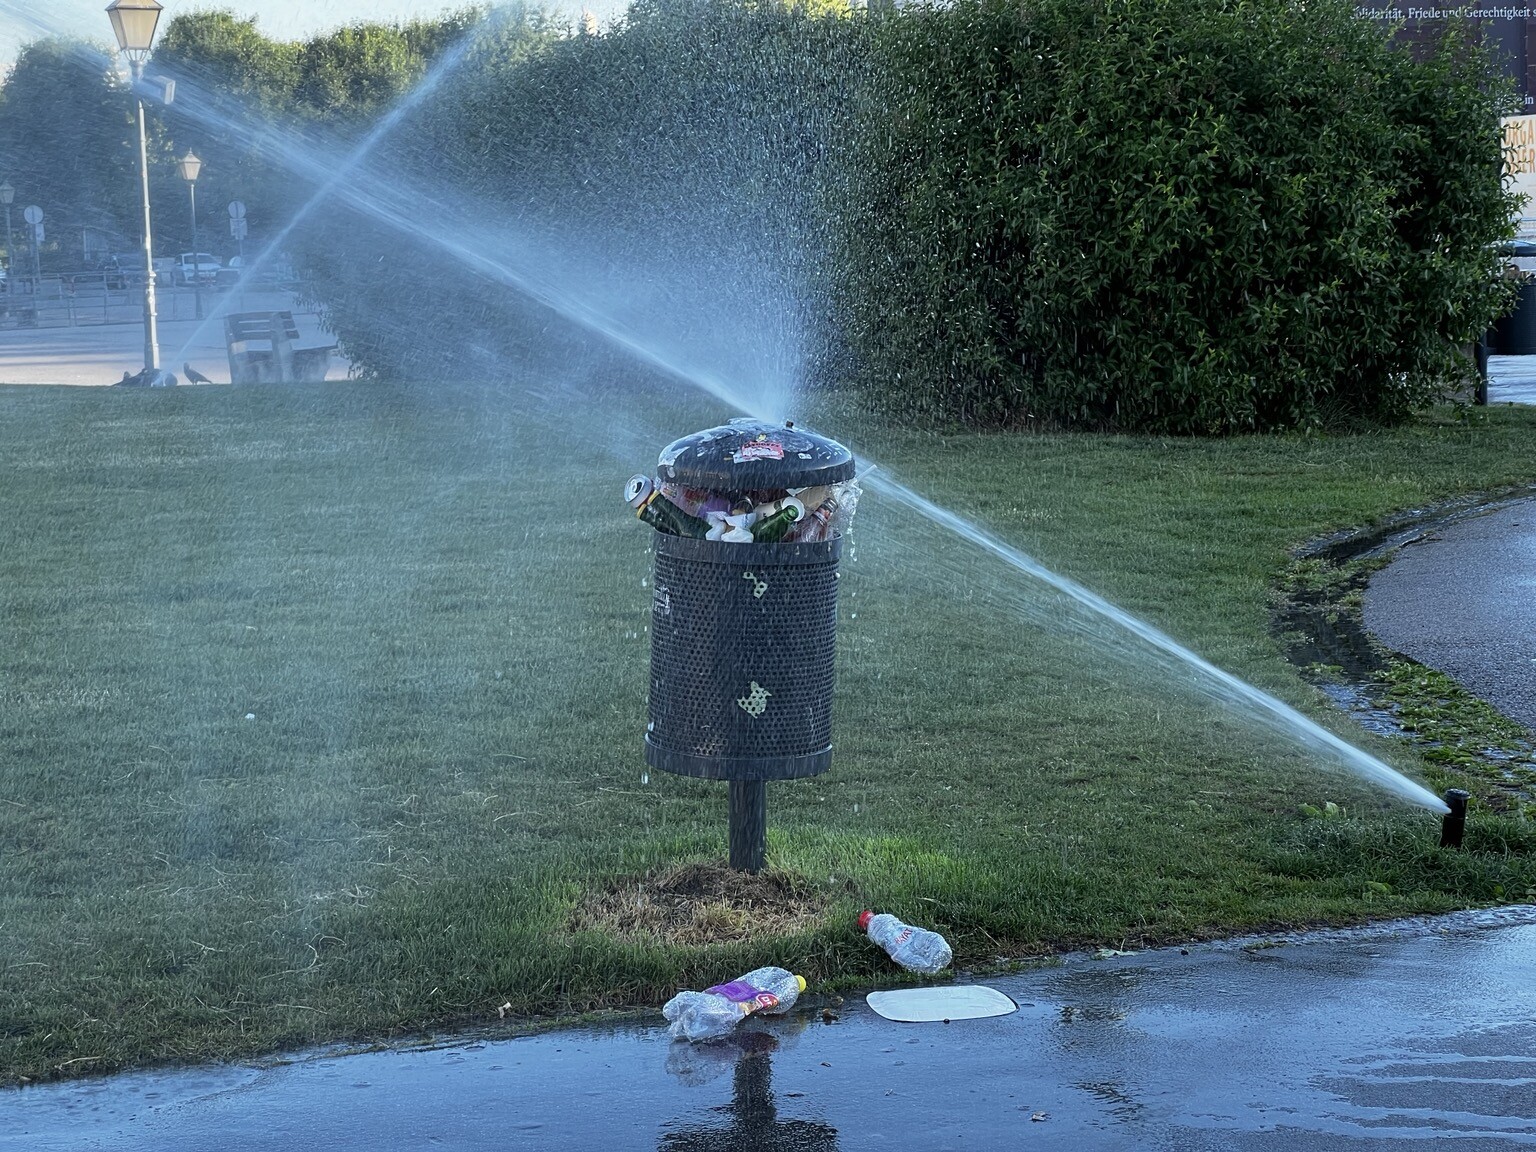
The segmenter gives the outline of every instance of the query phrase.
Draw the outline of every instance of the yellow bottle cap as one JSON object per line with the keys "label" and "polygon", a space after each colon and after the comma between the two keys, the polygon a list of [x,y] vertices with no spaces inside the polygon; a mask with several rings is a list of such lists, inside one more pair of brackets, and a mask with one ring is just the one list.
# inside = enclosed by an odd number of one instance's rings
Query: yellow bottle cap
{"label": "yellow bottle cap", "polygon": [[806,989],[807,985],[805,978],[796,974],[795,978],[798,986],[798,990],[802,992]]}

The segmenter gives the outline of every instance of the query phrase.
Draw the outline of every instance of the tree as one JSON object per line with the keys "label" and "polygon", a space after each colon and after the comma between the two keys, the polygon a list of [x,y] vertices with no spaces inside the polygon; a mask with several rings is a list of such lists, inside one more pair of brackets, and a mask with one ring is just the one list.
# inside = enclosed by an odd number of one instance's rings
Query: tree
{"label": "tree", "polygon": [[211,10],[176,16],[168,25],[155,51],[156,66],[195,82],[203,88],[240,101],[252,112],[285,113],[294,106],[299,79],[299,44],[268,39],[257,28],[255,19],[240,19],[228,10]]}
{"label": "tree", "polygon": [[[178,155],[193,149],[205,163],[198,184],[200,248],[219,254],[232,254],[236,242],[229,236],[225,206],[236,198],[250,205],[252,230],[258,235],[290,216],[303,189],[267,154],[272,142],[293,131],[300,114],[298,98],[300,44],[269,39],[258,30],[255,19],[241,19],[224,9],[179,15],[170,22],[156,49],[153,68],[177,79],[178,100],[163,112]],[[157,216],[156,231],[166,234],[178,251],[190,247],[191,231],[185,210]],[[187,194],[172,168],[163,174],[165,193],[184,206]]]}
{"label": "tree", "polygon": [[299,99],[312,111],[354,119],[367,116],[391,104],[419,78],[425,69],[425,62],[399,27],[379,24],[359,24],[310,40],[299,52]]}
{"label": "tree", "polygon": [[131,101],[102,49],[82,42],[50,38],[25,45],[4,84],[0,112],[0,174],[15,187],[17,204],[36,204],[44,210],[47,239],[41,255],[45,267],[78,266],[82,256],[82,236],[86,227],[125,237],[136,236],[136,142]]}

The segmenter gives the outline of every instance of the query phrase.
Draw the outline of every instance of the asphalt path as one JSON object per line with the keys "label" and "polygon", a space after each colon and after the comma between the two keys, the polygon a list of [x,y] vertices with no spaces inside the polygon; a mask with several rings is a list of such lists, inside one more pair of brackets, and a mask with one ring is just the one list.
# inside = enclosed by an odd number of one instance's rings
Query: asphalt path
{"label": "asphalt path", "polygon": [[1536,733],[1536,498],[1501,505],[1473,517],[1455,521],[1404,547],[1388,566],[1372,577],[1365,594],[1363,610],[1366,627],[1390,648],[1453,677],[1463,686]]}
{"label": "asphalt path", "polygon": [[1453,1137],[1458,1152],[1536,1145],[1535,907],[1518,907],[1355,930],[1221,943],[1104,958],[1072,956],[1058,966],[986,981],[1020,1003],[1017,1013],[987,1020],[926,1024],[888,1023],[855,998],[821,1015],[826,1002],[809,995],[788,1018],[748,1021],[729,1042],[695,1046],[669,1041],[658,1023],[353,1055],[317,1055],[284,1064],[135,1074],[0,1092],[0,1152],[174,1152],[310,1148],[353,1150],[657,1149],[848,1150],[935,1149],[1402,1150]]}
{"label": "asphalt path", "polygon": [[[139,313],[119,320],[114,312],[110,322],[89,322],[76,325],[0,329],[0,384],[108,385],[117,383],[125,372],[138,372],[144,365],[144,330]],[[162,367],[176,374],[185,385],[184,365],[188,364],[213,382],[228,384],[230,376],[222,316],[232,312],[293,310],[302,345],[333,342],[320,326],[316,314],[297,305],[290,293],[255,289],[205,292],[205,321],[195,321],[190,290],[162,290],[158,335]],[[346,361],[333,352],[327,379],[345,379],[350,371]]]}

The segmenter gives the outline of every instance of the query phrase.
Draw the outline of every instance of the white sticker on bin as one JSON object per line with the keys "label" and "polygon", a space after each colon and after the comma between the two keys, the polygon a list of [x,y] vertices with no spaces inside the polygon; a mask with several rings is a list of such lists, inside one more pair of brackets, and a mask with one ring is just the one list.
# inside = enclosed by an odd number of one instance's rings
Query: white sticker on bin
{"label": "white sticker on bin", "polygon": [[750,685],[748,694],[737,699],[737,704],[745,711],[754,718],[761,717],[766,710],[768,701],[772,694],[753,680]]}
{"label": "white sticker on bin", "polygon": [[866,999],[870,1007],[885,1019],[901,1022],[934,1022],[984,1018],[1009,1014],[1017,1010],[1017,1004],[1007,995],[987,986],[937,986],[868,993]]}

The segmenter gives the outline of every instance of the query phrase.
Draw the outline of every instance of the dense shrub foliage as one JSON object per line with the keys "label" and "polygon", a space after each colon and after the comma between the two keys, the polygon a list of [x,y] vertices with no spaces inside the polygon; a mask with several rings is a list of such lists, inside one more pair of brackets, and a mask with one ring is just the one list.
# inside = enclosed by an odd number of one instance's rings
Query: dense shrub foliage
{"label": "dense shrub foliage", "polygon": [[1398,418],[1456,367],[1455,343],[1471,340],[1504,306],[1493,247],[1508,234],[1510,207],[1500,190],[1499,87],[1487,83],[1482,57],[1459,41],[1417,63],[1334,0],[1035,0],[1020,6],[964,1],[943,8],[911,10],[878,25],[855,138],[855,217],[844,230],[843,293],[861,368],[892,410],[996,424],[1036,417],[1070,424],[1181,432],[1221,432],[1303,425],[1338,416]]}
{"label": "dense shrub foliage", "polygon": [[[341,162],[376,117],[426,76],[438,78],[348,183],[388,200],[382,212],[342,193],[306,217],[292,237],[319,303],[363,372],[417,377],[493,372],[509,359],[642,354],[655,367],[783,387],[850,386],[896,419],[1220,433],[1401,417],[1462,369],[1457,352],[1509,304],[1496,249],[1509,233],[1513,205],[1501,188],[1499,117],[1508,96],[1464,30],[1415,59],[1338,0],[983,0],[852,13],[837,0],[787,6],[734,0],[642,0],[602,33],[567,30],[536,9],[477,9],[403,26],[359,25],[299,44],[274,43],[228,12],[197,12],[171,21],[156,60],[200,94],[156,129],[160,198],[180,192],[167,158],[191,145],[204,157],[205,235],[220,235],[224,200],[246,198],[255,230],[272,234],[312,193],[283,166],[283,149],[302,145]],[[39,83],[68,64],[55,48],[24,54],[0,101],[0,149],[48,151],[21,128]],[[209,92],[247,106],[271,128],[262,134],[223,133],[190,115]],[[125,215],[122,172],[71,180],[110,217]],[[119,100],[97,66],[77,87],[84,103]],[[118,144],[70,153],[123,167],[132,150]],[[126,136],[122,111],[106,117],[114,142]],[[159,213],[175,244],[181,213]]]}

